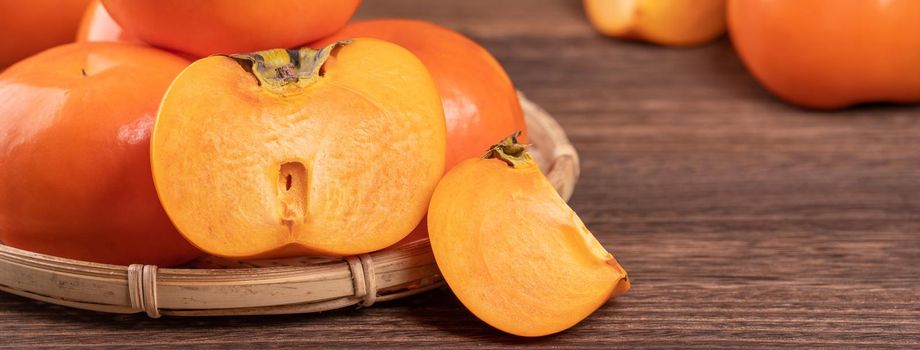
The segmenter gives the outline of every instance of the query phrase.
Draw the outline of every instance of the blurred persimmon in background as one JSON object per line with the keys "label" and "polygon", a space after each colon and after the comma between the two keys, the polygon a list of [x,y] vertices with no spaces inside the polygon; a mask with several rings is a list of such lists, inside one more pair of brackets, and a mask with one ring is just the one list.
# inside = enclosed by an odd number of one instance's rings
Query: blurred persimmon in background
{"label": "blurred persimmon in background", "polygon": [[0,0],[0,32],[4,36],[0,40],[0,70],[20,60],[52,47],[73,41],[83,14],[89,0]]}
{"label": "blurred persimmon in background", "polygon": [[603,34],[618,38],[640,40],[667,46],[692,46],[706,43],[722,35],[725,31],[725,0],[584,0],[584,5],[587,16],[595,28]]}
{"label": "blurred persimmon in background", "polygon": [[890,102],[903,103],[920,102],[920,0],[847,0],[796,0],[792,1],[732,0],[728,6],[728,19],[732,40],[737,51],[750,71],[767,89],[786,101],[810,108],[831,109],[867,102]]}
{"label": "blurred persimmon in background", "polygon": [[298,47],[333,33],[345,25],[360,4],[360,0],[276,0],[270,1],[230,0],[101,0],[105,7],[118,24],[130,35],[152,45],[172,51],[184,52],[200,57],[216,54],[245,53],[268,49]]}
{"label": "blurred persimmon in background", "polygon": [[141,43],[138,39],[126,33],[121,26],[117,24],[99,0],[91,0],[82,19],[77,36],[77,41],[112,42],[126,42]]}

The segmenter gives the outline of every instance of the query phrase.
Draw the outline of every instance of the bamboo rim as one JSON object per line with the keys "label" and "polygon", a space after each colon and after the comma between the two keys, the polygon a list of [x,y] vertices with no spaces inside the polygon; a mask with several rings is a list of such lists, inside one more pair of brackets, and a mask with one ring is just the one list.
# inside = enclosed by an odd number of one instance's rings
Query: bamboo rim
{"label": "bamboo rim", "polygon": [[[188,268],[160,268],[156,266],[138,264],[127,266],[101,264],[62,258],[27,251],[0,244],[0,290],[39,301],[81,309],[112,313],[145,313],[154,319],[163,315],[189,316],[264,315],[319,312],[353,306],[366,307],[378,302],[398,299],[444,286],[427,238],[409,244],[372,253],[338,259],[311,257],[256,261],[234,261],[209,257],[195,262]],[[570,198],[579,174],[579,157],[559,124],[543,109],[520,95],[521,104],[525,114],[531,151],[546,176],[564,199]]]}

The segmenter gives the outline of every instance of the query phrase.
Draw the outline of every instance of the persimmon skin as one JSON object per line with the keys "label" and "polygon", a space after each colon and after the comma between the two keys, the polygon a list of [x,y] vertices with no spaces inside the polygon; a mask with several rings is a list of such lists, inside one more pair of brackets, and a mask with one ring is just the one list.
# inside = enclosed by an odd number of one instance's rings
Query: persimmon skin
{"label": "persimmon skin", "polygon": [[409,50],[425,64],[436,83],[443,106],[446,120],[448,148],[445,169],[448,170],[461,161],[478,155],[498,140],[516,131],[522,131],[521,142],[526,142],[527,136],[523,113],[513,84],[499,62],[486,50],[470,39],[456,32],[429,22],[403,19],[378,19],[352,22],[338,32],[311,45],[311,47],[321,47],[337,41],[358,37],[370,37],[395,43]]}
{"label": "persimmon skin", "polygon": [[[162,101],[151,145],[151,162],[157,191],[169,216],[188,240],[212,255],[240,258],[264,258],[311,254],[333,256],[361,254],[385,248],[405,237],[423,217],[432,191],[443,172],[446,131],[436,88],[423,64],[411,53],[395,44],[363,37],[333,51],[324,64],[316,65],[318,53],[301,49],[297,65],[291,66],[286,51],[261,52],[257,61],[249,55],[231,57],[213,56],[195,62],[177,78]],[[293,72],[308,66],[317,71],[291,80],[265,78],[252,62],[273,62],[283,56],[283,66],[265,68],[264,73]]]}
{"label": "persimmon skin", "polygon": [[101,0],[112,17],[131,35],[152,45],[201,57],[216,54],[244,53],[275,48],[290,48],[306,44],[330,34],[344,26],[360,4],[360,0],[274,0],[270,2],[241,0]]}
{"label": "persimmon skin", "polygon": [[725,0],[584,0],[585,12],[593,27],[604,35],[619,38],[645,41],[660,45],[679,47],[695,46],[707,43],[721,36],[725,31]]}
{"label": "persimmon skin", "polygon": [[19,0],[0,0],[0,32],[4,36],[0,40],[0,71],[18,61],[52,47],[73,41],[82,15],[89,0],[31,0],[26,2]]}
{"label": "persimmon skin", "polygon": [[142,44],[140,40],[126,33],[114,20],[102,4],[100,0],[91,0],[81,20],[76,40],[79,42],[120,42],[135,43]]}
{"label": "persimmon skin", "polygon": [[503,331],[520,336],[541,336],[560,332],[580,322],[612,297],[626,292],[630,286],[626,273],[613,257],[597,241],[542,174],[533,159],[516,160],[512,166],[499,159],[473,158],[460,163],[444,176],[433,194],[428,213],[428,224],[432,249],[442,275],[458,298],[468,309],[483,321]]}
{"label": "persimmon skin", "polygon": [[159,101],[172,80],[189,62],[156,49],[124,44],[100,43],[75,43],[53,48],[16,64],[0,75],[0,241],[8,245],[45,254],[88,261],[123,265],[137,263],[170,266],[190,260],[202,254],[182,238],[170,222],[156,195],[149,166],[149,139]]}
{"label": "persimmon skin", "polygon": [[728,3],[728,23],[733,44],[748,69],[764,87],[785,101],[804,107],[818,109],[837,109],[860,103],[875,102],[920,103],[920,2],[912,0],[858,0],[846,1],[824,0],[771,1],[757,0],[733,0]]}

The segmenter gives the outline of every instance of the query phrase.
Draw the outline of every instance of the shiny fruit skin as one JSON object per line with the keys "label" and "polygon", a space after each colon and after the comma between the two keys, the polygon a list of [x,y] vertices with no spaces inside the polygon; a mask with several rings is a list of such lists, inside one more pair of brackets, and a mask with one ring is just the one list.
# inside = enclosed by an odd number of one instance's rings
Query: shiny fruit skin
{"label": "shiny fruit skin", "polygon": [[111,15],[129,34],[147,43],[173,51],[188,53],[196,57],[203,57],[214,54],[226,54],[243,53],[276,48],[291,48],[301,46],[330,34],[344,26],[360,4],[360,0],[275,0],[269,1],[227,0],[101,0]]}
{"label": "shiny fruit skin", "polygon": [[920,1],[908,0],[852,0],[846,1],[822,0],[769,1],[763,0],[733,0],[728,3],[728,21],[733,44],[747,67],[764,87],[785,101],[804,107],[819,109],[837,109],[860,103],[877,102],[910,103],[920,102]]}
{"label": "shiny fruit skin", "polygon": [[135,263],[169,266],[182,263],[198,256],[200,252],[187,243],[171,224],[156,195],[149,165],[149,140],[159,102],[171,81],[189,63],[183,59],[155,49],[125,44],[101,43],[75,43],[53,48],[12,66],[0,76],[0,241],[8,245],[44,254],[95,262],[125,265]]}

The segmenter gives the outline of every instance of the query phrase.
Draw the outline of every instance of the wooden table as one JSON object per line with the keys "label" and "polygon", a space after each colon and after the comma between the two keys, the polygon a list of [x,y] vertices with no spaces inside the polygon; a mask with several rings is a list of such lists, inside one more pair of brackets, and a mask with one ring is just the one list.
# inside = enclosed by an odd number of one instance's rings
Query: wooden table
{"label": "wooden table", "polygon": [[606,39],[595,34],[585,20],[579,2],[554,0],[479,0],[449,1],[367,0],[358,17],[410,17],[431,20],[467,34],[491,50],[504,65],[519,88],[558,118],[583,158],[582,176],[571,203],[593,232],[630,272],[634,290],[606,305],[576,327],[555,336],[527,340],[503,334],[476,320],[446,289],[365,309],[306,315],[263,317],[149,319],[142,315],[111,315],[71,310],[0,293],[0,347],[59,346],[250,348],[303,347],[397,348],[415,346],[504,348],[517,345],[529,347],[674,348],[856,347],[875,348],[920,348],[920,108],[875,105],[831,113],[811,112],[783,104],[762,89],[745,70],[726,39],[701,48],[670,49]]}

